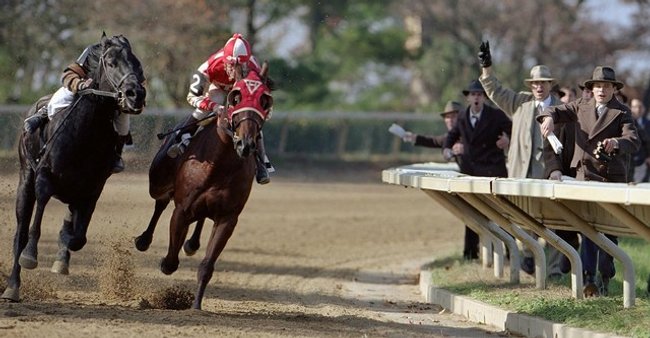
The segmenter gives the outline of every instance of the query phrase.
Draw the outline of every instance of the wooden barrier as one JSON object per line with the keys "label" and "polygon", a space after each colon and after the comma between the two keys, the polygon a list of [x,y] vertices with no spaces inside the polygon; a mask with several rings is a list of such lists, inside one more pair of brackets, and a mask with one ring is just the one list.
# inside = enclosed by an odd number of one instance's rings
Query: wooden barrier
{"label": "wooden barrier", "polygon": [[[592,240],[601,248],[621,262],[623,269],[623,304],[626,309],[635,305],[635,281],[634,268],[628,255],[602,234],[639,237],[650,241],[650,183],[636,184],[589,182],[570,180],[562,181],[475,177],[460,174],[447,164],[426,163],[387,169],[382,172],[382,182],[420,189],[444,206],[456,205],[450,211],[464,220],[473,219],[475,224],[482,224],[479,233],[488,233],[502,239],[486,223],[494,223],[529,246],[535,255],[536,267],[536,286],[541,289],[545,288],[546,267],[544,255],[538,243],[527,236],[521,228],[533,231],[568,257],[571,262],[572,296],[577,299],[582,298],[582,265],[577,251],[554,233],[551,229],[558,229],[578,231]],[[511,275],[514,268],[518,269],[518,253],[506,243],[510,250],[511,260]]]}

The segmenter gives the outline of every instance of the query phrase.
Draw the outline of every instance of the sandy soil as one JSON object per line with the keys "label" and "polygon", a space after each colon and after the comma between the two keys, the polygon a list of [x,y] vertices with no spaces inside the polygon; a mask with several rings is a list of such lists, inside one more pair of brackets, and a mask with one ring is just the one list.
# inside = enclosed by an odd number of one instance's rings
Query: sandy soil
{"label": "sandy soil", "polygon": [[[49,272],[56,250],[56,239],[64,210],[62,203],[53,200],[48,206],[39,247],[39,267],[23,273],[22,303],[0,302],[0,336],[21,337],[76,337],[117,336],[121,337],[290,336],[358,337],[362,336],[467,337],[500,336],[496,329],[467,322],[461,317],[442,312],[440,307],[423,303],[417,287],[418,266],[458,250],[462,241],[462,224],[419,191],[381,184],[378,177],[358,183],[319,179],[276,177],[270,185],[255,187],[237,228],[216,266],[215,274],[207,289],[202,311],[150,309],[142,306],[142,300],[159,290],[175,285],[194,293],[197,266],[204,253],[203,247],[194,257],[181,256],[180,269],[168,277],[158,270],[159,259],[166,253],[169,209],[163,216],[151,248],[145,253],[136,251],[131,240],[146,228],[154,203],[148,196],[146,175],[125,173],[111,177],[100,200],[89,230],[87,247],[73,254],[70,275],[62,276]],[[0,175],[0,254],[0,273],[9,273],[11,245],[15,228],[14,204],[17,179],[15,174]],[[133,271],[131,277],[111,282],[106,258],[117,257]],[[126,298],[118,299],[109,291],[134,290]],[[210,231],[205,229],[202,242],[205,247]]]}

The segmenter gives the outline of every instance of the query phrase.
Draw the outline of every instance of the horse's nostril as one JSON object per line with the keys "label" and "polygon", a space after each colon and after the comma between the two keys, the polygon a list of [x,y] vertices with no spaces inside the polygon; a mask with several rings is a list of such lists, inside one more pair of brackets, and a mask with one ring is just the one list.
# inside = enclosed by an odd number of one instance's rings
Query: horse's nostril
{"label": "horse's nostril", "polygon": [[130,98],[136,97],[136,91],[132,89],[128,89],[127,91],[126,89],[125,95]]}

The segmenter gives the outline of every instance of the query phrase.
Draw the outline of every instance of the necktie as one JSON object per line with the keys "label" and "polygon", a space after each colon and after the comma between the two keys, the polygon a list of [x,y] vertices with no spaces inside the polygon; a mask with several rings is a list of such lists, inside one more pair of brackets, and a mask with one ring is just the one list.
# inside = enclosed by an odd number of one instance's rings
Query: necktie
{"label": "necktie", "polygon": [[543,107],[542,103],[538,103],[537,105],[536,114],[535,116],[537,116],[541,114],[542,112],[543,114]]}
{"label": "necktie", "polygon": [[478,120],[478,115],[476,114],[471,114],[471,124],[473,128],[475,127]]}
{"label": "necktie", "polygon": [[597,116],[598,118],[604,114],[607,111],[608,107],[607,109],[606,105],[598,105],[597,110]]}

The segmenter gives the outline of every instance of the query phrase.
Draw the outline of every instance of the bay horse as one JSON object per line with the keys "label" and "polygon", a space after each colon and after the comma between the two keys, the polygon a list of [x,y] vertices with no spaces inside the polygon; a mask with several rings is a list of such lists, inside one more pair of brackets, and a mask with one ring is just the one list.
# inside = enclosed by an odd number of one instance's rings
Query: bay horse
{"label": "bay horse", "polygon": [[[132,51],[129,41],[123,36],[106,37],[104,32],[99,43],[89,47],[88,63],[89,69],[88,77],[93,79],[92,87],[76,94],[73,103],[59,111],[41,130],[30,133],[23,131],[20,137],[18,150],[20,162],[19,183],[17,190],[16,213],[17,225],[13,247],[13,268],[8,280],[8,285],[1,297],[13,301],[19,301],[20,276],[21,268],[34,269],[38,264],[38,243],[41,232],[41,224],[45,208],[49,200],[53,197],[68,205],[68,211],[59,234],[59,250],[51,271],[67,275],[71,251],[77,251],[83,248],[87,241],[86,234],[96,203],[111,172],[116,156],[117,134],[114,130],[113,122],[116,112],[135,114],[141,113],[144,106],[146,91],[142,84],[144,79],[141,63]],[[30,113],[34,113],[49,100],[46,96],[31,107]],[[34,218],[30,229],[32,214]]]}
{"label": "bay horse", "polygon": [[236,67],[235,84],[226,99],[227,111],[226,116],[220,116],[197,133],[183,155],[173,159],[167,157],[167,150],[174,141],[174,136],[168,137],[155,157],[149,171],[149,194],[155,201],[155,209],[147,229],[135,239],[136,248],[141,251],[147,250],[152,241],[154,231],[160,216],[172,199],[175,205],[171,219],[168,252],[160,264],[161,271],[168,275],[176,271],[179,265],[178,255],[187,235],[190,223],[197,222],[192,238],[186,242],[184,247],[187,254],[191,255],[198,249],[200,233],[206,219],[211,219],[214,223],[205,256],[201,262],[197,274],[198,287],[193,304],[193,309],[200,309],[205,289],[213,274],[214,264],[231,236],[250,194],[256,170],[255,152],[257,140],[265,121],[270,117],[273,101],[267,75],[268,65],[265,61],[259,74],[252,70],[244,77],[240,66]]}

